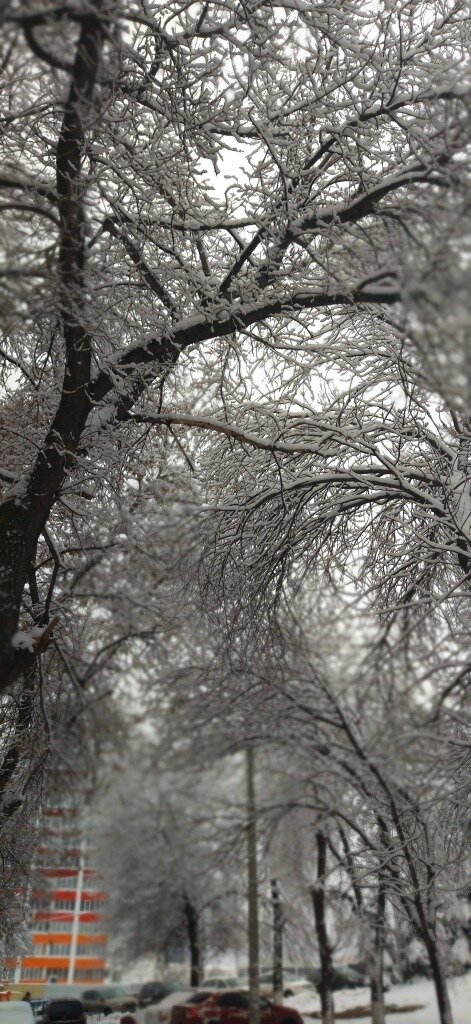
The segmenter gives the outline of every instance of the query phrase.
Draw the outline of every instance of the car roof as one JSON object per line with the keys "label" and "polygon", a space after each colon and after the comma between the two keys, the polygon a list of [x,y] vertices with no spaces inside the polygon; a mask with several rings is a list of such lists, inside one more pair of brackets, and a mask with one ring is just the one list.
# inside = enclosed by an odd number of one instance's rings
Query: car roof
{"label": "car roof", "polygon": [[47,1008],[47,1016],[57,1024],[65,1024],[66,1021],[71,1023],[84,1020],[84,1009],[81,1000],[75,999],[71,999],[66,997],[48,1001]]}

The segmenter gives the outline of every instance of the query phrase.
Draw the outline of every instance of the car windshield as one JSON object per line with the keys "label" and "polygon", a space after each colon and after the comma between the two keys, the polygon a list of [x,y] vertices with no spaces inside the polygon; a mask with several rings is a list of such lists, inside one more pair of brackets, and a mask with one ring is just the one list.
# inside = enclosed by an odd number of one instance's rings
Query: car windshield
{"label": "car windshield", "polygon": [[205,1002],[210,997],[209,993],[198,992],[191,996],[185,1003],[195,1005]]}
{"label": "car windshield", "polygon": [[120,997],[126,994],[123,988],[116,987],[105,987],[100,989],[100,993],[106,998],[113,998]]}
{"label": "car windshield", "polygon": [[74,999],[65,999],[53,1000],[48,1004],[47,1015],[52,1024],[65,1024],[65,1022],[70,1022],[70,1024],[77,1024],[77,1022],[83,1020],[83,1007],[81,1001]]}

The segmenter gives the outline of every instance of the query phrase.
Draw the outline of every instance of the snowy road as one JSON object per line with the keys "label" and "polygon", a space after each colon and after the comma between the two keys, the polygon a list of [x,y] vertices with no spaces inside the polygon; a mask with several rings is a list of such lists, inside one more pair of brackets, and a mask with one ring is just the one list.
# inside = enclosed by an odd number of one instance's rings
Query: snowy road
{"label": "snowy road", "polygon": [[[422,1009],[401,1013],[387,1014],[387,1024],[439,1024],[439,1020],[434,990],[432,982],[427,980],[418,980],[407,984],[395,985],[386,994],[386,1003],[401,1006],[422,1005]],[[449,980],[449,988],[452,1007],[454,1024],[471,1024],[471,971],[466,976]],[[365,988],[354,990],[343,990],[335,993],[335,1005],[337,1010],[369,1005],[369,990]],[[313,1011],[318,1010],[320,1005],[318,998],[304,995],[289,1000],[290,1004],[296,1007],[309,1024],[309,1010]],[[368,1022],[368,1016],[358,1020]]]}

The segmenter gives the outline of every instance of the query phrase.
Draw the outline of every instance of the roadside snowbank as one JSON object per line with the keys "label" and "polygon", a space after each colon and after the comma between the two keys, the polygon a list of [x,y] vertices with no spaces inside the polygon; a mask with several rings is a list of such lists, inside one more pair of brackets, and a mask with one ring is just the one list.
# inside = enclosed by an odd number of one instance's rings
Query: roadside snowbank
{"label": "roadside snowbank", "polygon": [[[406,1006],[420,1004],[424,1008],[414,1011],[386,1015],[388,1024],[439,1024],[439,1020],[433,983],[425,978],[400,985],[393,985],[386,994],[386,1004],[402,1005]],[[449,980],[449,990],[453,1013],[454,1024],[471,1024],[471,972],[463,976]],[[335,993],[335,1006],[337,1010],[369,1005],[370,1001],[368,988],[352,990],[342,990]],[[285,1001],[285,1003],[297,1008],[309,1024],[309,1012],[320,1011],[319,996],[304,993]],[[359,1024],[368,1024],[369,1017],[358,1018]]]}

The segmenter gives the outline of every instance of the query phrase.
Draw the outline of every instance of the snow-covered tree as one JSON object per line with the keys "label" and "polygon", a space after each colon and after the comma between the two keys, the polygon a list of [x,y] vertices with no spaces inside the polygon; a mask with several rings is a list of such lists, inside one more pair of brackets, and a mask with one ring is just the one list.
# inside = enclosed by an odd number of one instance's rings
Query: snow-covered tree
{"label": "snow-covered tree", "polygon": [[241,809],[234,800],[234,781],[231,767],[196,774],[191,763],[186,770],[164,772],[142,737],[136,748],[140,755],[133,768],[119,775],[119,783],[112,782],[95,808],[95,824],[105,877],[112,893],[111,912],[113,931],[122,957],[155,954],[163,963],[170,948],[177,944],[189,950],[188,982],[196,986],[202,982],[205,958],[227,949],[235,950],[243,935],[240,925],[241,905],[244,901],[245,883],[240,847],[243,828]]}
{"label": "snow-covered tree", "polygon": [[[471,561],[467,333],[467,187],[469,18],[458,0],[365,3],[229,0],[223,4],[181,0],[10,1],[3,5],[3,93],[7,98],[0,145],[2,341],[0,560],[0,681],[6,725],[0,778],[8,844],[15,811],[33,799],[42,761],[67,733],[79,744],[81,722],[90,721],[90,748],[109,714],[121,718],[109,696],[119,696],[131,716],[166,717],[165,748],[201,769],[253,742],[268,751],[277,743],[300,768],[297,801],[313,812],[313,833],[340,853],[346,885],[353,891],[359,876],[407,918],[433,959],[442,1023],[450,1022],[438,927],[445,889],[459,891],[464,825],[466,737],[456,719],[469,673],[467,615]],[[353,593],[366,620],[380,616],[365,640],[366,660],[336,657],[323,639],[321,659],[314,657],[309,624],[303,617],[298,648],[284,642],[285,623],[303,611],[297,601],[302,584],[348,595],[351,639]],[[190,893],[186,860],[175,883],[188,907],[201,911],[199,884]],[[170,871],[160,827],[147,833],[149,845]],[[179,707],[190,698],[197,740],[183,728]],[[197,562],[205,593],[198,598],[188,568]],[[441,808],[455,807],[451,841]],[[277,828],[267,808],[266,841]],[[323,850],[317,888],[326,887]],[[200,857],[211,860],[203,828]]]}
{"label": "snow-covered tree", "polygon": [[11,2],[4,9],[2,30],[6,44],[3,72],[8,112],[2,137],[3,167],[0,183],[3,197],[4,382],[6,395],[1,424],[7,446],[2,471],[4,494],[0,512],[2,680],[7,687],[38,650],[49,619],[48,588],[40,594],[41,616],[37,624],[21,609],[39,540],[64,501],[83,503],[116,470],[116,451],[132,449],[149,425],[166,423],[168,381],[186,392],[185,375],[200,349],[202,362],[217,356],[220,380],[227,359],[252,347],[297,377],[329,329],[351,347],[353,337],[366,333],[373,347],[401,293],[401,276],[410,264],[427,267],[427,224],[443,229],[455,184],[461,187],[467,120],[463,65],[467,52],[467,17],[460,2],[364,5],[284,3],[159,3],[122,5],[115,0],[57,5]]}

